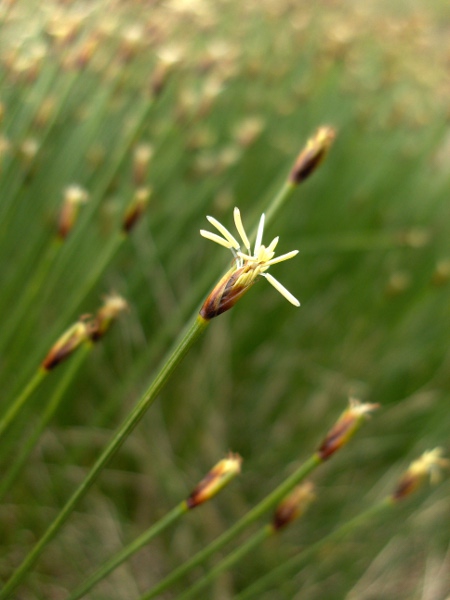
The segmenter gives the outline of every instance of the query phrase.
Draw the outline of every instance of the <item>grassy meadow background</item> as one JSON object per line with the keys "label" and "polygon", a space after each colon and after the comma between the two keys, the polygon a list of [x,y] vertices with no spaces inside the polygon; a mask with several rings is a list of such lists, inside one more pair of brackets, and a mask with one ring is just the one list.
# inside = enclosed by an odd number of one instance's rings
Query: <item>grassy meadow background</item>
{"label": "grassy meadow background", "polygon": [[[86,595],[93,600],[133,600],[230,526],[312,453],[352,396],[382,405],[350,444],[313,475],[318,498],[306,515],[281,536],[267,542],[214,583],[204,598],[231,599],[264,574],[389,493],[403,470],[424,451],[439,445],[449,454],[450,403],[450,77],[450,9],[447,2],[264,1],[45,1],[0,1],[0,246],[1,250],[0,409],[3,414],[33,375],[55,339],[81,315],[95,313],[104,295],[114,291],[127,298],[129,309],[74,373],[58,410],[0,505],[0,581],[4,582],[44,532],[148,384],[174,339],[229,264],[231,254],[199,236],[209,214],[231,228],[233,207],[237,205],[251,230],[285,179],[301,147],[320,124],[335,126],[337,138],[324,164],[299,188],[267,230],[265,240],[280,234],[280,253],[299,248],[299,256],[272,271],[303,304],[295,309],[262,280],[232,310],[216,319],[179,367],[156,402],[15,593],[16,600],[62,600],[102,562],[180,502],[211,467],[231,449],[243,457],[243,474],[210,503],[191,512]],[[440,600],[450,597],[450,483],[446,476],[438,486],[427,489],[306,562],[297,573],[258,598],[375,600],[382,598]],[[0,479],[34,430],[42,410],[77,358],[73,357],[50,373],[8,429],[0,444]],[[90,196],[66,242],[55,246],[56,222],[66,187],[80,185]],[[152,188],[147,212],[125,240],[120,236],[121,216],[138,189]],[[205,571],[198,569],[161,597],[174,599]]]}

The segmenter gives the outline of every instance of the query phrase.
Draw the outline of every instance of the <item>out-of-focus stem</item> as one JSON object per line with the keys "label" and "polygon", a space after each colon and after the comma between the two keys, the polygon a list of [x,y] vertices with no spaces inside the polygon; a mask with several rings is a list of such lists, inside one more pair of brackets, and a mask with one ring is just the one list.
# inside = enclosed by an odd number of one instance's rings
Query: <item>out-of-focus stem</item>
{"label": "out-of-focus stem", "polygon": [[274,490],[231,527],[211,543],[174,571],[148,592],[141,597],[141,600],[150,600],[168,588],[198,565],[202,564],[211,556],[240,534],[244,530],[267,512],[275,507],[296,485],[304,479],[316,468],[321,464],[321,460],[318,454],[314,454]]}
{"label": "out-of-focus stem", "polygon": [[178,596],[178,600],[189,600],[200,597],[197,594],[203,590],[215,580],[221,573],[225,572],[255,549],[276,531],[272,526],[268,524],[263,527],[252,536],[247,541],[221,561],[213,568],[207,572],[203,578],[190,587],[188,591]]}
{"label": "out-of-focus stem", "polygon": [[40,367],[21,392],[12,403],[0,421],[0,438],[15,418],[32,394],[37,388],[49,372]]}
{"label": "out-of-focus stem", "polygon": [[152,526],[144,532],[137,538],[113,556],[101,566],[98,570],[88,577],[86,581],[70,595],[67,600],[77,600],[82,597],[97,583],[103,579],[115,569],[129,558],[182,516],[189,510],[185,501],[183,501]]}
{"label": "out-of-focus stem", "polygon": [[54,538],[66,521],[78,503],[84,496],[99,476],[104,468],[118,451],[152,404],[178,365],[189,350],[206,328],[210,322],[198,316],[183,333],[173,349],[163,363],[157,375],[146,391],[137,403],[95,463],[91,470],[81,484],[72,495],[42,537],[15,571],[0,591],[0,600],[5,600],[10,597],[11,593],[23,580],[35,563],[49,542]]}
{"label": "out-of-focus stem", "polygon": [[336,542],[354,531],[361,526],[369,522],[380,514],[392,508],[394,504],[391,497],[388,497],[358,515],[332,532],[310,546],[301,551],[295,556],[277,568],[274,569],[236,596],[235,600],[248,600],[251,598],[259,598],[261,593],[267,591],[272,586],[276,586],[279,582],[284,581],[299,569],[302,563],[325,546],[333,542]]}
{"label": "out-of-focus stem", "polygon": [[86,344],[73,359],[56,389],[51,396],[34,430],[31,435],[27,437],[19,453],[15,458],[8,470],[2,477],[0,481],[0,503],[19,475],[22,469],[25,465],[29,456],[46,427],[58,408],[62,400],[67,389],[71,383],[82,363],[85,359],[91,347],[91,344]]}

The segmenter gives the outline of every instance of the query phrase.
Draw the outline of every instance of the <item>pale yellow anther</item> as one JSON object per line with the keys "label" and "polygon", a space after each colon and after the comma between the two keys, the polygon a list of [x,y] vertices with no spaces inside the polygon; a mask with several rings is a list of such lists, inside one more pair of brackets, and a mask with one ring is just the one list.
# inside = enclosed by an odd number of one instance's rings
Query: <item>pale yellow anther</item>
{"label": "pale yellow anther", "polygon": [[200,230],[200,234],[207,239],[209,239],[219,244],[228,249],[233,248],[232,244],[228,241],[222,238],[218,235],[210,232],[206,230]]}
{"label": "pale yellow anther", "polygon": [[230,242],[230,247],[237,249],[240,247],[239,242],[234,237],[221,223],[211,216],[207,216],[207,220],[221,233],[228,242]]}
{"label": "pale yellow anther", "polygon": [[246,249],[250,250],[250,243],[246,233],[243,225],[239,208],[235,207],[233,215],[234,215],[234,220],[236,228],[241,238]]}

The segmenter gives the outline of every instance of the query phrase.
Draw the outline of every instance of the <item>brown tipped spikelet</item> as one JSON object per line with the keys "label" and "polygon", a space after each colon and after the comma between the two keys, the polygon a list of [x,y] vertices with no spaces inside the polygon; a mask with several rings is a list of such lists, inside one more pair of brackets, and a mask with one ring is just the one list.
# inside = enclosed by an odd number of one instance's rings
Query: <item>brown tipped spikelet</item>
{"label": "brown tipped spikelet", "polygon": [[135,148],[133,156],[133,179],[136,186],[142,186],[145,182],[147,178],[148,168],[154,152],[153,146],[147,143],[141,143]]}
{"label": "brown tipped spikelet", "polygon": [[74,227],[79,211],[80,205],[86,203],[88,200],[88,194],[80,185],[69,185],[64,191],[64,197],[58,220],[57,234],[61,240],[65,240]]}
{"label": "brown tipped spikelet", "polygon": [[58,365],[69,357],[82,343],[88,339],[90,330],[90,324],[84,321],[80,320],[69,328],[57,341],[53,346],[43,361],[41,365],[44,370],[49,371],[53,369]]}
{"label": "brown tipped spikelet", "polygon": [[256,280],[254,277],[253,280],[241,279],[241,275],[245,275],[246,267],[242,267],[238,269],[233,268],[225,274],[223,278],[219,281],[212,291],[207,297],[200,310],[200,314],[204,319],[209,320],[223,313],[232,308],[239,299],[249,290],[251,286]]}
{"label": "brown tipped spikelet", "polygon": [[326,460],[332,456],[338,450],[345,446],[362,424],[369,413],[378,408],[378,404],[361,403],[357,400],[351,398],[349,402],[349,406],[341,415],[335,424],[330,430],[317,451],[317,453],[322,461]]}
{"label": "brown tipped spikelet", "polygon": [[104,303],[98,311],[90,328],[89,336],[92,342],[97,342],[104,336],[111,326],[113,322],[117,319],[120,313],[128,309],[128,304],[124,298],[117,294],[112,294],[104,298]]}
{"label": "brown tipped spikelet", "polygon": [[450,465],[450,461],[442,457],[442,448],[436,448],[432,450],[424,452],[417,460],[413,461],[400,479],[397,486],[392,495],[393,501],[399,501],[410,495],[423,486],[426,481],[429,477],[432,484],[438,483],[440,476],[440,472],[442,468],[448,468]]}
{"label": "brown tipped spikelet", "polygon": [[307,481],[296,487],[278,506],[273,517],[272,526],[275,531],[279,531],[291,523],[296,519],[305,513],[309,506],[315,498],[314,486],[311,482]]}
{"label": "brown tipped spikelet", "polygon": [[186,501],[186,505],[190,510],[200,505],[209,500],[219,493],[234,477],[240,473],[242,460],[238,454],[230,453],[227,457],[216,464],[209,472],[206,476],[194,489]]}
{"label": "brown tipped spikelet", "polygon": [[334,128],[327,126],[321,126],[309,140],[298,156],[290,175],[289,180],[294,185],[298,185],[308,178],[320,165],[326,156],[334,140],[336,133]]}
{"label": "brown tipped spikelet", "polygon": [[124,214],[122,222],[122,231],[128,235],[138,222],[145,211],[151,194],[151,189],[148,187],[137,188],[133,197]]}

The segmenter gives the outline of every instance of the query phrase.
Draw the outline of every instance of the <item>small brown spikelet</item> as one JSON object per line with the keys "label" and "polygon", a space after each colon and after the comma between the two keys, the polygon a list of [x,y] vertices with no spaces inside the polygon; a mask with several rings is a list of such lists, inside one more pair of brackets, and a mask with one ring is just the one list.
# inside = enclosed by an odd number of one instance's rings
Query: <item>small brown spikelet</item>
{"label": "small brown spikelet", "polygon": [[237,454],[230,453],[227,457],[216,464],[195,488],[187,499],[186,504],[190,510],[209,500],[222,490],[234,477],[240,473],[241,469],[242,458]]}
{"label": "small brown spikelet", "polygon": [[129,234],[141,218],[147,207],[151,193],[151,189],[148,187],[140,187],[135,192],[133,198],[126,209],[122,221],[122,229],[124,233]]}
{"label": "small brown spikelet", "polygon": [[125,299],[117,294],[111,294],[105,298],[104,303],[98,311],[90,328],[89,334],[91,341],[96,342],[100,340],[104,336],[111,326],[113,322],[117,319],[120,313],[128,309],[128,305]]}
{"label": "small brown spikelet", "polygon": [[442,448],[436,448],[432,450],[424,452],[417,460],[413,461],[400,479],[392,495],[393,501],[399,501],[410,495],[423,486],[428,477],[433,485],[440,480],[440,469],[450,467],[450,461],[442,457]]}
{"label": "small brown spikelet", "polygon": [[80,320],[69,328],[57,341],[53,346],[41,364],[42,368],[48,371],[52,370],[58,365],[65,360],[89,337],[90,325],[89,323]]}
{"label": "small brown spikelet", "polygon": [[74,227],[78,216],[80,205],[86,203],[88,200],[88,194],[80,185],[69,185],[64,191],[64,197],[58,219],[57,232],[58,236],[61,240],[65,240]]}
{"label": "small brown spikelet", "polygon": [[380,406],[377,404],[364,404],[354,399],[350,399],[349,407],[344,411],[334,425],[329,431],[327,435],[321,444],[317,452],[322,461],[324,461],[331,457],[334,453],[347,444],[364,421],[368,414]]}
{"label": "small brown spikelet", "polygon": [[255,281],[254,279],[248,283],[239,283],[238,281],[245,272],[249,269],[245,266],[237,269],[233,268],[220,280],[206,299],[200,310],[200,314],[204,319],[209,320],[225,312],[233,307],[238,300],[239,300]]}
{"label": "small brown spikelet", "polygon": [[278,506],[273,517],[272,526],[275,531],[279,531],[291,523],[296,519],[305,513],[309,506],[315,498],[314,486],[311,482],[307,481],[296,487]]}
{"label": "small brown spikelet", "polygon": [[290,175],[289,179],[292,184],[297,185],[301,183],[305,180],[320,166],[327,154],[336,135],[335,129],[329,126],[321,126],[309,140],[298,156]]}

